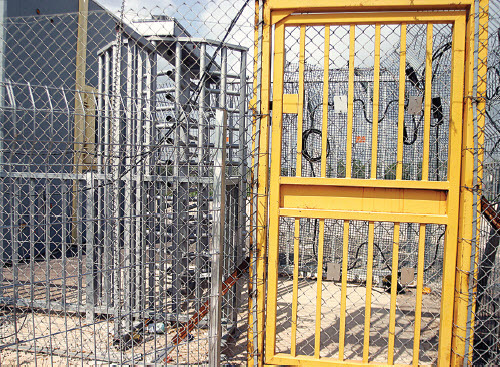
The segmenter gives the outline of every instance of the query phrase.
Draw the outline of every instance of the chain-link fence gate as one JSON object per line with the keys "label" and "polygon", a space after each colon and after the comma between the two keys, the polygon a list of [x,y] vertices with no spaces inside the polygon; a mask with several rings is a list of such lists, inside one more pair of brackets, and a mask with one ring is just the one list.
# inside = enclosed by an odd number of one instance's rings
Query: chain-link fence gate
{"label": "chain-link fence gate", "polygon": [[[447,129],[451,95],[455,89],[450,87],[453,27],[436,20],[430,29],[420,24],[385,26],[380,18],[370,25],[369,14],[361,14],[358,19],[368,25],[336,25],[356,11],[380,11],[406,2],[365,2],[362,9],[352,2],[301,4],[297,2],[271,1],[264,5],[262,58],[269,61],[282,90],[273,85],[273,105],[268,105],[264,96],[260,113],[264,115],[273,109],[273,147],[270,151],[271,158],[269,248],[265,249],[266,221],[260,221],[259,252],[269,251],[269,273],[261,272],[260,282],[268,275],[267,308],[257,302],[267,320],[257,318],[261,333],[267,332],[264,359],[267,363],[336,364],[346,359],[361,363],[437,363],[439,344],[451,343],[446,352],[453,366],[467,363],[475,365],[494,364],[497,341],[494,286],[496,213],[484,194],[497,184],[494,175],[482,176],[497,147],[487,141],[496,134],[494,100],[497,76],[488,55],[488,13],[491,17],[489,43],[498,41],[491,31],[499,4],[492,2],[489,12],[487,2],[470,2],[469,33],[468,56],[477,68],[465,77],[467,91],[463,102],[470,130],[464,130],[462,161],[461,210],[456,279],[454,307],[438,309],[442,298],[450,302],[452,282],[444,286],[443,273],[446,237],[444,225],[427,225],[424,230],[414,223],[398,223],[364,222],[353,220],[343,222],[333,219],[344,213],[328,214],[327,209],[350,211],[338,202],[322,203],[313,186],[323,184],[320,178],[356,178],[358,186],[370,185],[364,179],[449,182],[449,162],[458,155],[458,150],[449,157]],[[357,211],[359,196],[350,187],[337,195],[341,201],[350,198],[352,210]],[[404,20],[403,11],[437,5],[414,1],[396,10]],[[398,102],[398,75],[403,75],[406,92],[403,103]],[[439,324],[453,320],[452,339],[439,331]],[[435,10],[463,8],[467,3],[450,1]],[[485,239],[483,227],[491,228],[493,241]],[[405,33],[406,47],[400,51],[399,36]],[[378,70],[373,60],[374,52],[380,59]],[[397,139],[403,140],[404,149],[397,149]],[[381,203],[371,211],[377,212],[387,205]],[[284,70],[283,75],[276,71],[282,61]],[[433,70],[427,87],[426,71]],[[294,191],[286,185],[304,185]],[[261,151],[269,141],[261,138]],[[284,23],[286,28],[281,36],[278,30]],[[320,208],[325,211],[314,215],[311,211]],[[402,66],[399,62],[401,53],[406,59]],[[263,74],[269,66],[263,60]],[[284,40],[283,51],[276,46]],[[265,171],[258,177],[267,180]],[[381,25],[377,40],[377,22]],[[379,119],[371,119],[375,110]],[[265,127],[271,124],[263,116]],[[348,12],[336,16],[335,11]],[[279,215],[279,224],[273,221]]]}

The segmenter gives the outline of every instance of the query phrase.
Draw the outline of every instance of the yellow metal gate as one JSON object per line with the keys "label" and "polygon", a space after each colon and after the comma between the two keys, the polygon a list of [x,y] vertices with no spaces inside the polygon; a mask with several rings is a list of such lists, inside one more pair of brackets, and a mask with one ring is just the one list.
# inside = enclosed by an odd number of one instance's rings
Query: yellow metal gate
{"label": "yellow metal gate", "polygon": [[464,75],[470,71],[467,62],[467,25],[471,1],[449,2],[448,8],[437,6],[437,1],[410,1],[367,1],[362,13],[354,1],[338,1],[333,12],[326,12],[332,3],[321,2],[307,15],[298,1],[287,2],[271,1],[266,11],[273,48],[272,133],[268,219],[268,281],[265,333],[265,363],[277,365],[368,364],[391,365],[450,364],[454,307],[455,272],[460,213],[461,152],[464,117]]}

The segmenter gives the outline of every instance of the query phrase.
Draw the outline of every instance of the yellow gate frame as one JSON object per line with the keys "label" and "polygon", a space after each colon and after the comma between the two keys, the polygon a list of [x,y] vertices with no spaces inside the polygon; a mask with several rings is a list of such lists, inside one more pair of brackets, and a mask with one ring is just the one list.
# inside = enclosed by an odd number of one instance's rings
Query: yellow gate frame
{"label": "yellow gate frame", "polygon": [[[350,12],[349,17],[357,15],[368,16],[365,12],[410,11],[431,11],[462,10],[466,15],[462,35],[465,39],[464,62],[465,75],[463,96],[467,98],[460,102],[463,107],[463,121],[461,134],[462,148],[461,167],[459,201],[454,207],[459,210],[458,231],[458,239],[472,239],[473,194],[469,188],[472,187],[474,158],[473,153],[474,143],[473,139],[474,129],[472,118],[472,101],[474,58],[474,0],[452,0],[448,1],[432,0],[327,0],[269,0],[264,3],[262,45],[262,59],[261,70],[262,74],[261,95],[260,124],[257,213],[256,271],[257,275],[257,320],[258,366],[269,362],[275,364],[291,363],[288,359],[273,358],[274,350],[273,335],[266,337],[269,344],[266,357],[264,353],[265,315],[266,258],[267,239],[269,179],[269,146],[270,108],[272,33],[272,26],[290,15],[300,13],[305,23],[323,15],[323,20],[337,12]],[[447,252],[445,261],[457,264],[456,278],[454,272],[445,275],[442,298],[454,295],[454,312],[444,312],[441,322],[449,325],[446,335],[440,335],[439,358],[439,365],[461,365],[465,354],[465,329],[467,321],[467,302],[460,294],[469,293],[468,274],[470,267],[471,241],[459,240],[455,251]],[[295,360],[294,363],[321,363],[319,359],[309,361]],[[273,160],[280,159],[278,149],[273,149]],[[267,303],[275,306],[274,296],[270,294]],[[482,32],[483,45],[487,45],[487,32]],[[270,222],[270,231],[277,232],[276,223]],[[482,17],[479,21],[487,28],[487,17]],[[486,67],[486,47],[483,47],[483,63]],[[484,119],[477,118],[479,129],[484,123]],[[483,7],[487,7],[487,0],[479,0]],[[271,203],[271,210],[276,212],[276,203]],[[251,356],[248,364],[253,364],[255,356]],[[280,124],[275,124],[274,129],[278,129]],[[250,330],[250,340],[254,339]],[[439,12],[433,14],[439,18]],[[280,185],[273,181],[274,186]],[[482,72],[486,74],[485,66]],[[453,324],[453,334],[450,332]],[[356,363],[361,366],[366,363]],[[258,8],[256,0],[256,13]]]}

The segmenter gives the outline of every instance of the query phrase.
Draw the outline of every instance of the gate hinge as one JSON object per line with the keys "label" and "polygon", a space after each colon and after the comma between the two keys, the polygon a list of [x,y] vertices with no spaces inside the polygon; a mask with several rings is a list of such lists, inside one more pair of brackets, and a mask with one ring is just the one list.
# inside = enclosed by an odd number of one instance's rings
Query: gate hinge
{"label": "gate hinge", "polygon": [[485,102],[486,102],[486,97],[482,96],[477,96],[467,95],[469,96],[464,96],[464,100],[466,100],[468,99],[472,101],[472,103]]}

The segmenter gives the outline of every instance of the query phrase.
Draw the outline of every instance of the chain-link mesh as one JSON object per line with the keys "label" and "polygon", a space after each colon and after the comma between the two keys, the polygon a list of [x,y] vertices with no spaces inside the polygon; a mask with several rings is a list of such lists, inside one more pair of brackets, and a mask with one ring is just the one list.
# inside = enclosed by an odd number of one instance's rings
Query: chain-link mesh
{"label": "chain-link mesh", "polygon": [[498,219],[499,186],[498,163],[498,138],[500,131],[498,127],[499,115],[499,73],[500,21],[499,17],[500,5],[497,1],[476,1],[476,34],[475,57],[477,68],[474,80],[475,98],[471,104],[475,128],[473,145],[468,148],[474,155],[474,183],[467,188],[473,196],[474,221],[471,236],[467,236],[464,241],[470,248],[470,259],[458,274],[464,274],[467,278],[466,288],[457,288],[458,297],[465,301],[467,306],[467,322],[458,325],[457,332],[464,341],[465,348],[454,351],[463,359],[465,364],[477,366],[500,364],[499,304],[500,306],[498,275],[499,264],[498,249],[500,229]]}
{"label": "chain-link mesh", "polygon": [[92,361],[130,365],[140,363],[206,364],[215,355],[208,350],[219,341],[222,361],[241,365],[246,359],[248,253],[250,216],[252,147],[256,149],[249,113],[253,62],[253,3],[247,1],[182,4],[173,3],[141,10],[117,9],[110,11],[91,1],[88,12],[78,13],[78,1],[73,11],[21,8],[27,15],[8,16],[3,24],[1,82],[0,227],[0,361],[2,365],[36,364],[88,364]]}
{"label": "chain-link mesh", "polygon": [[[267,146],[259,151],[260,88],[262,84],[262,10],[256,20],[253,1],[212,1],[206,2],[174,2],[132,10],[110,1],[111,12],[91,1],[87,12],[53,9],[9,8],[1,32],[0,95],[1,124],[0,135],[0,361],[1,365],[38,364],[45,365],[103,363],[132,364],[145,363],[206,364],[214,352],[209,349],[220,339],[222,362],[244,364],[248,357],[264,351],[258,322],[263,314],[256,301],[265,299],[263,253],[255,251],[258,231],[257,207],[264,202],[267,182],[257,182],[257,164],[267,158]],[[340,358],[340,333],[344,331],[342,358],[362,360],[368,275],[367,263],[372,251],[369,361],[385,363],[390,336],[392,275],[398,276],[393,338],[395,363],[412,363],[417,303],[422,296],[418,363],[434,364],[438,354],[445,225],[282,218],[279,223],[279,262],[276,352],[291,353],[291,338],[295,338],[297,355],[314,355],[319,247],[322,241],[322,262],[320,357]],[[285,27],[284,94],[299,94],[300,60],[303,56],[304,98],[300,133],[298,114],[283,114],[281,176],[319,177],[325,160],[327,178],[370,179],[372,168],[375,25],[355,26],[354,89],[352,137],[346,135],[350,26],[331,26],[328,67],[328,95],[324,95],[325,26],[305,26],[305,55],[300,55],[300,26]],[[480,0],[476,8],[476,97],[470,98],[476,128],[473,144],[475,180],[470,187],[475,214],[469,243],[470,268],[459,265],[456,271],[470,281],[456,287],[457,298],[468,304],[463,324],[455,323],[454,336],[464,344],[452,351],[471,365],[500,364],[498,276],[499,210],[498,114],[500,62],[499,3]],[[396,180],[401,165],[401,180],[423,180],[426,24],[408,24],[407,31],[402,162],[398,155],[400,25],[380,25],[380,74],[376,180]],[[452,24],[433,24],[432,45],[431,119],[428,148],[428,181],[447,181],[452,57],[451,46]],[[327,155],[322,156],[322,125],[325,101],[327,105]],[[422,266],[422,294],[417,294],[417,267]],[[346,167],[348,144],[352,146],[351,167]],[[297,291],[294,295],[294,270],[297,274]],[[489,14],[489,23],[481,22]]]}

